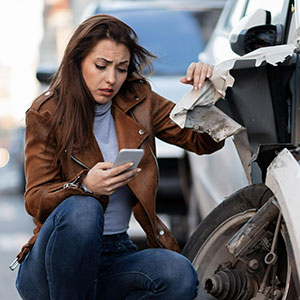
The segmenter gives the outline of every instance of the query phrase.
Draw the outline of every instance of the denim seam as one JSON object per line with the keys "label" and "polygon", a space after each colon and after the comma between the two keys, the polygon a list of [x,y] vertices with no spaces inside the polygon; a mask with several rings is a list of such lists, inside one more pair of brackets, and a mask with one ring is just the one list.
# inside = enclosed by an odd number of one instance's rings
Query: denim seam
{"label": "denim seam", "polygon": [[143,296],[140,298],[136,300],[141,300],[149,298],[149,296],[153,295],[153,294],[150,290],[148,294],[148,295]]}
{"label": "denim seam", "polygon": [[116,274],[103,277],[101,278],[106,279],[107,279],[115,277],[120,275],[129,274],[139,274],[143,275],[149,279],[152,280],[150,281],[155,283],[155,279],[154,281],[151,277],[144,273],[136,271],[128,271],[130,272],[126,272],[118,273]]}
{"label": "denim seam", "polygon": [[102,277],[103,279],[107,279],[116,277],[120,275],[133,274],[137,274],[142,275],[149,279],[155,286],[155,288],[156,288],[158,284],[157,284],[155,280],[154,280],[148,275],[144,273],[136,271],[132,271],[130,272],[126,272],[118,273],[113,275]]}

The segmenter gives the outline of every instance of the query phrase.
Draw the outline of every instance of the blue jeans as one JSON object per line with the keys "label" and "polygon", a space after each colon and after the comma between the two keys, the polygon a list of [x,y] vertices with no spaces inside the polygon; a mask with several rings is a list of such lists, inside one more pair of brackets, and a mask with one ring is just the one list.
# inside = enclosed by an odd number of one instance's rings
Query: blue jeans
{"label": "blue jeans", "polygon": [[198,280],[196,272],[188,259],[177,253],[164,249],[149,249],[138,251],[136,247],[125,233],[108,236],[103,236],[103,226],[104,222],[102,205],[94,198],[85,196],[73,196],[68,198],[59,205],[46,220],[39,234],[37,241],[25,260],[20,266],[16,282],[16,286],[22,299],[27,300],[133,300],[143,299],[172,300],[191,300],[196,296]]}

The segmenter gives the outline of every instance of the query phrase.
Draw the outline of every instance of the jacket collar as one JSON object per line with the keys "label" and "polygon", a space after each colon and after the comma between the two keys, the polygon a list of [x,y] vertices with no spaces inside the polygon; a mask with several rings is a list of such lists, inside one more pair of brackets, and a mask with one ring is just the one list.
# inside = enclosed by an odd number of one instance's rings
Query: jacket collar
{"label": "jacket collar", "polygon": [[112,109],[112,113],[113,117],[114,117],[119,149],[128,148],[139,148],[139,147],[149,135],[143,127],[135,120],[129,115],[117,106],[113,104]]}
{"label": "jacket collar", "polygon": [[119,149],[128,148],[138,148],[148,136],[148,134],[144,128],[130,115],[128,113],[130,110],[143,101],[149,96],[151,89],[149,88],[149,84],[142,76],[135,75],[128,79],[127,80],[130,86],[124,92],[120,92],[113,100],[112,108],[111,109],[115,124],[118,140]]}
{"label": "jacket collar", "polygon": [[149,95],[150,91],[149,87],[149,83],[141,76],[137,75],[132,75],[131,77],[127,79],[128,88],[125,90],[118,93],[113,100],[113,104],[117,106],[126,113],[142,101],[146,99]]}

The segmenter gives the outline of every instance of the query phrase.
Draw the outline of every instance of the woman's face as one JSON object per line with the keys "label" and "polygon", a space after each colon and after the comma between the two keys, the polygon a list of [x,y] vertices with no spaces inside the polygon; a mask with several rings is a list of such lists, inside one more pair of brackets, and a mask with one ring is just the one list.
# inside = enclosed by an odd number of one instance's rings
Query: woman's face
{"label": "woman's face", "polygon": [[88,55],[83,60],[81,64],[82,75],[88,88],[94,99],[99,104],[104,104],[110,101],[118,92],[126,79],[130,60],[130,53],[127,47],[123,44],[118,44],[113,41],[105,39],[98,42]]}

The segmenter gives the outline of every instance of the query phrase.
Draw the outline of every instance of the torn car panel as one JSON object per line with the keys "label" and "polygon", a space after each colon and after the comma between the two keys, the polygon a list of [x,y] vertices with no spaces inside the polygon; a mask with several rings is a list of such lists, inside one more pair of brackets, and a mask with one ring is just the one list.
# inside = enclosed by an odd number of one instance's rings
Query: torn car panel
{"label": "torn car panel", "polygon": [[[213,75],[212,75],[211,79],[206,82],[203,88],[198,91],[192,90],[179,101],[171,112],[170,117],[173,121],[181,127],[185,127],[188,111],[192,110],[196,107],[202,107],[211,105],[216,103],[220,98],[224,98],[226,94],[226,89],[234,85],[235,78],[230,73],[231,70],[242,69],[247,69],[247,66],[252,67],[255,61],[255,67],[259,67],[264,62],[274,65],[285,61],[287,57],[292,56],[295,49],[296,49],[295,45],[290,44],[288,45],[284,45],[273,47],[260,48],[238,59],[233,59],[222,62],[215,66]],[[224,138],[228,137],[234,134],[234,131],[227,134]],[[204,132],[208,132],[211,120]]]}

